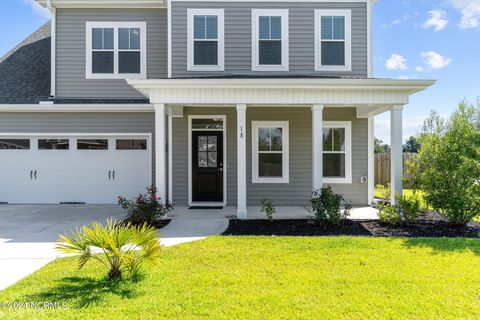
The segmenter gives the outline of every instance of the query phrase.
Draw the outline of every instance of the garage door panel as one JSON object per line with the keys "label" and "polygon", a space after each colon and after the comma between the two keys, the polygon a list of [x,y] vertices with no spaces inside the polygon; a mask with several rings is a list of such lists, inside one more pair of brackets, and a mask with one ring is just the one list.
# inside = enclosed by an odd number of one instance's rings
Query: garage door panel
{"label": "garage door panel", "polygon": [[[139,193],[145,192],[145,188],[150,184],[151,170],[151,155],[150,150],[116,150],[113,137],[103,138],[109,140],[109,150],[76,150],[76,137],[70,137],[70,148],[66,150],[39,150],[35,147],[29,150],[0,150],[0,202],[17,203],[52,203],[71,202],[107,204],[116,203],[119,195],[131,197]],[[37,142],[37,138],[30,137],[33,144]]]}

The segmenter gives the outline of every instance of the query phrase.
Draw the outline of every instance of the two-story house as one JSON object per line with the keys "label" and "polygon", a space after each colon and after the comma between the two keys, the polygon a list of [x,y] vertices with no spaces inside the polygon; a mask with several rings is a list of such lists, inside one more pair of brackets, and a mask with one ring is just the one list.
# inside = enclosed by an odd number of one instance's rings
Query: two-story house
{"label": "two-story house", "polygon": [[306,206],[313,190],[329,185],[354,205],[369,205],[373,199],[374,116],[384,112],[391,113],[392,175],[392,192],[402,191],[402,111],[411,95],[432,85],[434,81],[375,79],[372,73],[372,17],[375,0],[208,0],[38,0],[53,13],[51,21],[2,59],[0,65],[0,203],[115,203],[118,195],[131,196],[144,191],[147,186],[155,183],[160,197],[180,206],[236,206],[238,218],[247,218],[247,206],[257,206],[264,196],[283,206]]}

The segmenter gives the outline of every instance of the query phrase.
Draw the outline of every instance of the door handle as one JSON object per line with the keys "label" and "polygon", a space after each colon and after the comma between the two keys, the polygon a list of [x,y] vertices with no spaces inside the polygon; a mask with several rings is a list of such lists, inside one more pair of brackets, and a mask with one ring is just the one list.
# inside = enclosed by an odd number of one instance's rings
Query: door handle
{"label": "door handle", "polygon": [[37,178],[37,170],[35,170],[34,173],[35,181]]}
{"label": "door handle", "polygon": [[110,181],[111,177],[111,171],[109,171],[108,174],[108,178]]}
{"label": "door handle", "polygon": [[33,178],[33,170],[30,171],[30,177],[32,181]]}
{"label": "door handle", "polygon": [[113,180],[115,180],[115,169],[113,172]]}

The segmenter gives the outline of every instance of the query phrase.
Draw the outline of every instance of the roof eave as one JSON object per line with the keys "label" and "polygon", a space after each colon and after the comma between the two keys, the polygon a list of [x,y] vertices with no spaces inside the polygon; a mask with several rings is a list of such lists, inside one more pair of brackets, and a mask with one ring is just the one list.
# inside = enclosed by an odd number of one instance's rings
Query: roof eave
{"label": "roof eave", "polygon": [[[50,0],[52,6],[58,8],[166,8],[166,1],[162,0],[139,0],[135,1],[129,0]],[[40,5],[46,8],[48,7],[48,0],[36,0]]]}

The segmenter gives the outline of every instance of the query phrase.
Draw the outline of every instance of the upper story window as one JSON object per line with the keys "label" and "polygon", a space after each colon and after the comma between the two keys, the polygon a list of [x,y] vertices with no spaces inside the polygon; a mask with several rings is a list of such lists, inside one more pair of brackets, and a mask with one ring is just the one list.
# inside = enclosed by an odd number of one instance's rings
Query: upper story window
{"label": "upper story window", "polygon": [[146,22],[86,22],[86,79],[121,79],[138,77],[142,78],[146,77]]}
{"label": "upper story window", "polygon": [[224,9],[188,9],[188,18],[187,27],[188,31],[187,56],[188,63],[187,68],[188,71],[224,71]]}
{"label": "upper story window", "polygon": [[351,10],[315,10],[315,71],[352,71],[351,60]]}
{"label": "upper story window", "polygon": [[289,43],[288,9],[252,9],[252,71],[289,71]]}

